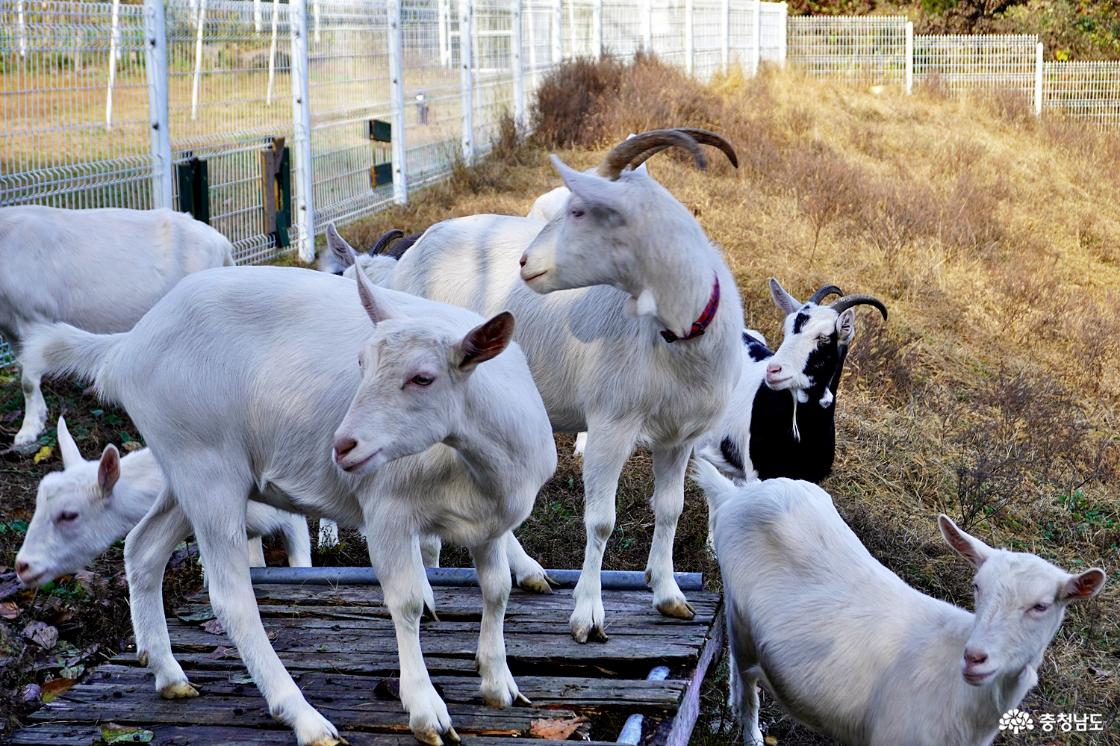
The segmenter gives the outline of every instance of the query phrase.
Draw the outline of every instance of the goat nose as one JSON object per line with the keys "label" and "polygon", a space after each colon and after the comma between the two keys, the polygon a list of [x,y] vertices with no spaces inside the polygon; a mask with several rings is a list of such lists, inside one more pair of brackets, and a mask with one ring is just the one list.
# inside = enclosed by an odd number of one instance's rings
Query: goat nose
{"label": "goat nose", "polygon": [[527,261],[527,257],[524,253],[520,258],[519,261],[519,266],[523,268],[526,265]]}
{"label": "goat nose", "polygon": [[347,436],[343,436],[335,439],[333,446],[335,454],[335,461],[339,461],[357,446],[357,440]]}
{"label": "goat nose", "polygon": [[966,662],[972,665],[980,665],[987,661],[988,656],[985,652],[966,649],[964,655]]}
{"label": "goat nose", "polygon": [[21,576],[26,574],[29,570],[30,566],[28,562],[21,560],[17,560],[15,567],[17,576]]}
{"label": "goat nose", "polygon": [[782,372],[782,368],[783,366],[779,363],[771,363],[767,365],[766,372],[769,374],[777,374]]}

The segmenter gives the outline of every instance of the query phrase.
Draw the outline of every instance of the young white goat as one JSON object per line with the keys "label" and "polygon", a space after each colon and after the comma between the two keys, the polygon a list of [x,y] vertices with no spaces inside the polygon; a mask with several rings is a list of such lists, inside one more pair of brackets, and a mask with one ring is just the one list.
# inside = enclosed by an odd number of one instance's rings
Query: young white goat
{"label": "young white goat", "polygon": [[701,167],[706,165],[698,141],[716,145],[734,161],[732,148],[718,136],[698,131],[661,130],[632,137],[614,148],[595,172],[575,172],[553,155],[553,163],[571,193],[564,213],[548,224],[521,217],[482,215],[446,221],[430,227],[402,257],[388,281],[396,289],[489,313],[507,307],[520,319],[516,339],[524,349],[556,432],[590,432],[583,467],[587,547],[570,623],[575,640],[606,639],[600,576],[605,546],[615,523],[615,494],[620,473],[637,444],[649,444],[653,454],[655,530],[646,571],[656,609],[666,615],[689,619],[694,614],[674,578],[672,554],[677,523],[683,508],[685,472],[695,439],[718,422],[741,370],[740,332],[743,313],[732,274],[689,210],[643,171],[633,169],[652,154],[674,146],[685,148]]}
{"label": "young white goat", "polygon": [[1070,602],[1094,597],[1105,583],[1105,573],[1096,567],[1074,576],[1034,555],[992,548],[958,528],[946,515],[939,516],[940,530],[950,546],[975,566],[975,614],[920,593],[874,559],[840,517],[827,493],[812,483],[781,478],[737,487],[709,463],[697,459],[694,475],[708,497],[725,592],[730,651],[732,708],[737,711],[747,744],[764,744],[758,721],[758,682],[762,683],[799,721],[844,743],[877,746],[973,746],[989,744],[996,736],[1000,715],[1017,705],[1037,682],[1037,670]]}
{"label": "young white goat", "polygon": [[[107,445],[98,460],[84,460],[63,419],[58,420],[58,442],[64,470],[46,475],[39,484],[35,512],[15,562],[16,573],[24,586],[37,587],[59,576],[79,571],[130,531],[146,514],[166,487],[166,482],[153,454],[146,448],[121,456],[115,446]],[[250,537],[250,565],[263,567],[264,561],[259,536],[282,534],[290,567],[311,567],[310,542],[306,519],[258,502],[249,502],[245,526]]]}
{"label": "young white goat", "polygon": [[158,692],[169,699],[197,695],[171,651],[163,610],[160,579],[173,547],[193,529],[208,573],[209,593],[214,610],[276,718],[292,727],[300,744],[338,744],[337,730],[306,701],[270,645],[254,600],[245,558],[245,510],[251,496],[279,508],[365,528],[371,558],[394,623],[401,667],[400,692],[415,737],[431,745],[457,739],[444,703],[432,685],[420,653],[419,622],[424,606],[435,606],[421,559],[419,536],[433,533],[471,548],[484,602],[477,658],[484,701],[500,707],[522,698],[507,665],[501,626],[510,588],[506,536],[529,515],[536,495],[555,469],[556,454],[547,415],[522,352],[510,344],[513,316],[502,312],[487,321],[467,310],[372,286],[362,273],[357,283],[327,274],[272,267],[240,267],[199,273],[183,280],[127,334],[97,336],[60,324],[31,339],[28,346],[48,370],[88,376],[103,397],[122,404],[162,465],[169,487],[126,539],[125,552],[138,656],[154,673]]}
{"label": "young white goat", "polygon": [[21,352],[22,341],[41,326],[60,321],[97,333],[128,331],[148,309],[186,274],[204,269],[233,264],[231,244],[223,235],[188,215],[167,210],[146,211],[119,209],[70,210],[39,206],[0,207],[0,335],[11,343],[22,366],[22,382],[25,404],[23,421],[12,446],[20,451],[32,450],[46,422],[47,407],[39,385],[43,372],[30,364]]}

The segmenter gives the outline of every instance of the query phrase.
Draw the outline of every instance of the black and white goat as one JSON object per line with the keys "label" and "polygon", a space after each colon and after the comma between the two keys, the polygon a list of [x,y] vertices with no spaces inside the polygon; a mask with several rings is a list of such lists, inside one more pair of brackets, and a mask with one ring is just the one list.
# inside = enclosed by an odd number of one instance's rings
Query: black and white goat
{"label": "black and white goat", "polygon": [[[770,350],[761,334],[750,330],[743,330],[744,368],[720,427],[704,435],[696,450],[727,476],[741,479],[787,477],[818,483],[830,474],[835,454],[835,400],[847,353],[855,333],[855,305],[874,305],[886,319],[888,310],[880,300],[868,295],[845,295],[834,285],[823,286],[804,303],[799,302],[774,279],[769,280],[772,299],[785,314],[783,341],[776,351]],[[833,293],[843,296],[828,306],[820,303]]]}

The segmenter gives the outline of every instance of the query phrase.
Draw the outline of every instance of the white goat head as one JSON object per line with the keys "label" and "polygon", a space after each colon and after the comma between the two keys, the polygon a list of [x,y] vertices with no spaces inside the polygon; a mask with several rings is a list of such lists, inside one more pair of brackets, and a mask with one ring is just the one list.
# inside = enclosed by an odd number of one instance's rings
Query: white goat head
{"label": "white goat head", "polygon": [[[843,295],[837,286],[827,285],[818,290],[808,301],[802,304],[786,291],[774,278],[769,280],[772,299],[786,315],[783,327],[783,341],[770,359],[766,369],[765,382],[773,390],[793,390],[802,404],[818,393],[821,406],[830,406],[834,392],[832,384],[839,376],[851,341],[855,334],[855,306],[862,304],[872,305],[887,319],[887,310],[882,302],[869,295]],[[830,294],[842,294],[841,298],[828,305],[818,304]]]}
{"label": "white goat head", "polygon": [[[654,130],[634,136],[617,145],[594,171],[576,172],[554,155],[551,161],[570,191],[565,208],[539,234],[521,256],[521,278],[538,293],[602,284],[612,285],[630,293],[637,300],[639,313],[652,312],[652,299],[643,299],[643,272],[673,272],[683,245],[708,245],[706,237],[690,212],[640,167],[650,156],[674,146],[687,150],[701,170],[707,167],[700,143],[716,146],[737,166],[737,158],[730,144],[719,136],[699,129]],[[666,262],[655,260],[665,253]]]}
{"label": "white goat head", "polygon": [[992,548],[964,531],[945,515],[939,515],[939,525],[944,539],[958,553],[974,565],[975,617],[974,625],[962,654],[961,669],[964,680],[974,686],[980,686],[1000,675],[1034,674],[1046,649],[1060,625],[1069,603],[1092,598],[1101,590],[1106,578],[1104,570],[1093,568],[1074,576],[1035,555]]}
{"label": "white goat head", "polygon": [[347,412],[333,439],[334,459],[340,468],[351,473],[367,473],[394,459],[419,453],[434,445],[448,440],[461,430],[465,386],[475,366],[500,354],[509,345],[514,329],[514,317],[508,312],[501,312],[460,338],[435,331],[430,320],[413,320],[392,315],[380,292],[362,271],[356,274],[360,299],[374,327],[374,334],[360,353],[361,381]]}
{"label": "white goat head", "polygon": [[18,578],[27,587],[37,587],[59,576],[79,571],[132,528],[140,516],[130,516],[126,508],[131,501],[126,493],[135,487],[121,481],[121,458],[116,446],[107,445],[98,461],[85,461],[68,431],[64,418],[58,420],[58,440],[63,462],[63,471],[46,474],[38,486],[35,511],[15,563]]}

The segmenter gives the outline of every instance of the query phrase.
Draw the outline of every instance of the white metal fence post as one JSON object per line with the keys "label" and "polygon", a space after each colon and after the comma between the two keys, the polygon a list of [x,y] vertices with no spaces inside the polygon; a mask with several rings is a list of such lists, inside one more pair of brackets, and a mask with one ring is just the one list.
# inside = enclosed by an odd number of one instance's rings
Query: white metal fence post
{"label": "white metal fence post", "polygon": [[163,0],[145,0],[144,8],[146,75],[149,105],[150,146],[152,165],[152,208],[174,208],[172,161],[169,127],[168,76],[168,53],[165,16]]}
{"label": "white metal fence post", "polygon": [[407,204],[408,198],[406,124],[405,115],[403,53],[403,35],[400,0],[388,0],[387,6],[389,26],[388,48],[389,56],[390,96],[392,111],[391,147],[393,172],[393,197],[396,204]]}
{"label": "white metal fence post", "polygon": [[561,37],[562,15],[562,0],[552,0],[552,19],[550,31],[552,62],[555,65],[560,63],[563,58],[562,42]]}
{"label": "white metal fence post", "polygon": [[113,97],[120,44],[120,0],[113,0],[112,4],[108,77],[106,97],[105,118],[106,130],[111,130],[113,115]]}
{"label": "white metal fence post", "polygon": [[603,54],[603,0],[593,0],[592,11],[592,53],[595,58],[602,58]]}
{"label": "white metal fence post", "polygon": [[447,68],[451,67],[452,59],[449,36],[449,0],[437,0],[437,16],[438,34],[440,50],[440,60],[443,67]]}
{"label": "white metal fence post", "polygon": [[1035,61],[1036,65],[1035,74],[1034,99],[1034,112],[1036,117],[1040,117],[1042,113],[1043,93],[1043,72],[1044,68],[1043,53],[1043,42],[1038,42],[1036,46],[1036,56]]}
{"label": "white metal fence post", "polygon": [[640,0],[641,24],[642,41],[643,49],[648,53],[653,52],[652,13],[652,0]]}
{"label": "white metal fence post", "polygon": [[779,65],[784,68],[785,66],[788,53],[788,40],[789,26],[788,3],[783,2],[780,6],[780,27],[778,36],[779,46]]}
{"label": "white metal fence post", "polygon": [[913,82],[914,56],[913,35],[913,23],[908,21],[906,25],[905,46],[905,67],[904,88],[907,95],[912,94]]}
{"label": "white metal fence post", "polygon": [[685,0],[685,20],[684,24],[685,46],[685,68],[687,73],[691,76],[694,72],[694,19],[695,9],[694,0]]}
{"label": "white metal fence post", "polygon": [[315,235],[314,184],[312,171],[311,124],[308,75],[309,69],[307,0],[289,0],[289,22],[291,42],[290,72],[292,101],[293,131],[292,168],[295,174],[296,208],[296,221],[298,228],[298,251],[300,259],[306,263],[315,259]]}
{"label": "white metal fence post", "polygon": [[761,46],[762,4],[761,0],[754,0],[753,5],[753,9],[754,21],[752,29],[752,34],[753,38],[752,45],[751,70],[752,76],[757,76],[759,72],[761,59]]}
{"label": "white metal fence post", "polygon": [[[195,57],[193,72],[191,106],[191,120],[196,121],[197,113],[202,60],[203,38],[205,25],[206,5],[206,0],[199,0],[197,9],[196,24]],[[270,61],[270,69],[268,89],[268,96],[270,102],[272,85],[272,66]],[[275,24],[273,45],[275,45]]]}
{"label": "white metal fence post", "polygon": [[730,18],[731,8],[730,0],[722,0],[721,9],[721,66],[724,73],[728,72],[730,64],[731,28]]}
{"label": "white metal fence post", "polygon": [[513,81],[514,118],[519,130],[525,128],[527,124],[525,97],[524,72],[522,61],[523,35],[522,30],[522,0],[511,0],[511,61]]}
{"label": "white metal fence post", "polygon": [[472,0],[458,0],[460,16],[459,26],[461,81],[461,112],[463,121],[462,138],[462,158],[468,165],[474,161],[473,115],[473,37]]}

